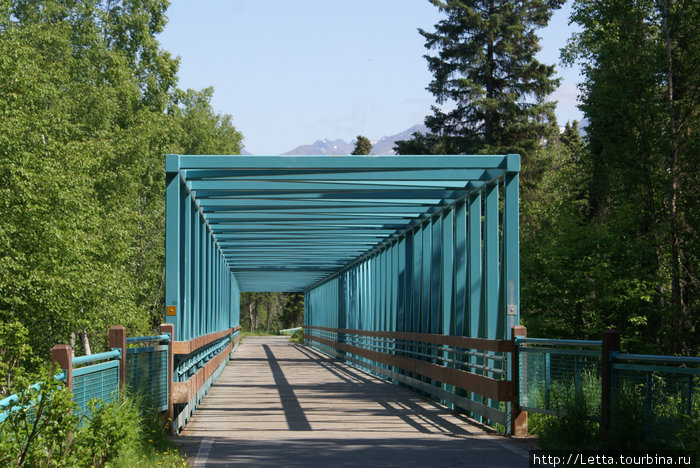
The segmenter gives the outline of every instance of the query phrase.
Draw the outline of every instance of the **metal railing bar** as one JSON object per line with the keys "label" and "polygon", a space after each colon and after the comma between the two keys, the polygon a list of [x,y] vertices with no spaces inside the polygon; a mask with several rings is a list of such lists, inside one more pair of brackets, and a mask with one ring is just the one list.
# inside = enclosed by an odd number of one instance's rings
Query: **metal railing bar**
{"label": "metal railing bar", "polygon": [[92,363],[93,362],[110,359],[119,359],[121,356],[121,352],[117,347],[111,351],[100,353],[83,356],[76,357],[72,359],[72,364],[73,366]]}
{"label": "metal railing bar", "polygon": [[669,366],[659,366],[635,364],[612,363],[612,370],[621,370],[643,372],[652,372],[665,373],[689,375],[696,375],[700,376],[700,368],[692,368]]}
{"label": "metal railing bar", "polygon": [[162,334],[160,335],[147,336],[139,337],[127,337],[126,340],[127,344],[131,344],[149,342],[155,341],[166,342],[170,342],[170,334]]}
{"label": "metal railing bar", "polygon": [[119,367],[120,363],[116,360],[106,362],[92,365],[79,368],[73,370],[73,378],[99,372],[101,372],[112,368]]}
{"label": "metal railing bar", "polygon": [[659,362],[673,364],[700,365],[700,357],[667,356],[653,355],[631,354],[611,353],[610,357],[611,362],[622,361],[634,361]]}
{"label": "metal railing bar", "polygon": [[127,348],[126,351],[128,355],[135,354],[144,353],[168,351],[168,345],[158,345],[156,346],[137,347],[131,348]]}
{"label": "metal railing bar", "polygon": [[[361,340],[353,339],[347,340],[346,343],[351,345],[370,350],[383,352],[390,355],[402,355],[414,357],[421,357],[432,360],[438,361],[442,364],[450,363],[464,368],[475,369],[500,375],[506,375],[505,370],[460,360],[449,359],[439,355],[433,354],[428,354],[408,349],[400,349],[402,350],[393,349],[386,353],[386,342],[379,345],[375,344],[359,343],[356,341],[362,341],[366,338],[359,339]],[[494,355],[446,350],[440,347],[444,345],[419,345],[411,344],[409,345],[401,344],[398,346],[430,347],[439,353],[446,352],[455,352],[464,355],[481,357],[504,363],[506,357]],[[337,342],[339,340],[328,337],[327,338]],[[378,341],[370,338],[368,341]]]}
{"label": "metal railing bar", "polygon": [[587,356],[600,357],[602,353],[598,350],[583,350],[569,349],[553,348],[519,347],[519,353],[529,353],[565,355],[574,356]]}
{"label": "metal railing bar", "polygon": [[[487,352],[469,351],[462,351],[457,348],[451,347],[448,345],[436,344],[425,342],[395,338],[377,338],[348,333],[344,333],[348,342],[368,341],[379,342],[383,343],[384,345],[407,346],[430,348],[438,352],[445,352],[456,353],[467,356],[484,358],[496,361],[505,361],[507,357],[502,355],[488,354]],[[331,336],[339,334],[336,332],[326,332],[321,334],[317,335],[338,341],[337,337]]]}
{"label": "metal railing bar", "polygon": [[602,341],[598,340],[572,340],[554,339],[536,338],[516,337],[516,344],[536,344],[554,346],[584,346],[597,347],[602,346]]}

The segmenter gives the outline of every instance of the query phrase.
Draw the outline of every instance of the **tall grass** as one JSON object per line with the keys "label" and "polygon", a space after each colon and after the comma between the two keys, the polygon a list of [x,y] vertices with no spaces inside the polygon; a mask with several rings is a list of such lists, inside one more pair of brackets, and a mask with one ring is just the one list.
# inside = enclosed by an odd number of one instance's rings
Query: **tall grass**
{"label": "tall grass", "polygon": [[579,386],[567,381],[554,381],[550,388],[548,398],[552,414],[529,413],[528,418],[528,424],[529,432],[539,437],[541,447],[546,450],[595,449],[598,444],[599,423],[596,418],[600,411],[595,402],[599,402],[595,390],[600,393],[600,378],[592,373],[582,373]]}
{"label": "tall grass", "polygon": [[[552,382],[549,397],[552,414],[530,413],[528,417],[529,432],[539,437],[541,447],[546,450],[613,449],[624,450],[645,450],[672,449],[696,451],[700,448],[700,418],[697,414],[692,417],[679,414],[680,397],[673,392],[666,392],[662,382],[655,388],[652,396],[647,395],[647,386],[631,380],[622,380],[613,392],[610,429],[605,441],[599,439],[600,427],[599,420],[600,378],[590,374],[582,377],[580,386],[575,388],[567,381]],[[699,394],[694,393],[692,408],[698,407]]]}

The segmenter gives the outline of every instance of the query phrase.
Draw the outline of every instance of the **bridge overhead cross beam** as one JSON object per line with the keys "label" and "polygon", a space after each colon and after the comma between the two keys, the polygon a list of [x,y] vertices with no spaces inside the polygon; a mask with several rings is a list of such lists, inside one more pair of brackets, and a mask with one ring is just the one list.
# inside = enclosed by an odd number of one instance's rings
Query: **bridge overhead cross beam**
{"label": "bridge overhead cross beam", "polygon": [[510,326],[519,323],[518,181],[519,163],[518,155],[402,156],[262,156],[166,155],[166,321],[176,325],[177,340],[186,340],[239,325],[239,291],[305,291],[306,324],[331,327],[439,333],[505,339]]}

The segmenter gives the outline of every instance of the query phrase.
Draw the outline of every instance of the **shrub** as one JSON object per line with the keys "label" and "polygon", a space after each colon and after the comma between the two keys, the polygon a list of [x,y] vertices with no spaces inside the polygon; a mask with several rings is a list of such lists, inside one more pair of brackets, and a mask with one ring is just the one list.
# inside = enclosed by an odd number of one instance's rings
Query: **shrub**
{"label": "shrub", "polygon": [[182,466],[183,460],[168,437],[169,431],[163,423],[162,413],[154,409],[147,398],[136,396],[128,397],[123,395],[117,402],[105,404],[99,399],[90,401],[83,415],[79,417],[77,405],[72,401],[72,394],[61,382],[54,379],[52,371],[47,368],[44,372],[45,377],[42,382],[17,394],[18,398],[5,421],[0,424],[0,466],[23,467],[55,467],[64,466],[89,467],[122,466],[132,468],[136,466]]}
{"label": "shrub", "polygon": [[74,450],[75,432],[79,419],[75,414],[76,406],[72,399],[72,394],[62,383],[54,379],[50,368],[43,369],[44,380],[39,384],[28,388],[17,394],[18,400],[7,411],[7,417],[0,427],[0,466],[63,466],[78,465],[77,455]]}
{"label": "shrub", "polygon": [[301,329],[296,331],[291,335],[290,340],[292,342],[299,344],[304,344],[304,340],[303,336],[305,330]]}

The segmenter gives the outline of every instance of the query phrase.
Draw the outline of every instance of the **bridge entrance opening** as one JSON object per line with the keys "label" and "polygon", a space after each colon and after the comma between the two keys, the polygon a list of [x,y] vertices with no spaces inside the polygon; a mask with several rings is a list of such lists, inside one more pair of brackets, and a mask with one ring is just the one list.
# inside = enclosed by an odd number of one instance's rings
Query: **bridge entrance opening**
{"label": "bridge entrance opening", "polygon": [[[507,425],[511,418],[511,328],[519,324],[518,155],[402,156],[218,156],[166,155],[166,321],[175,325],[175,341],[217,343],[239,326],[239,293],[245,291],[305,292],[305,340],[315,348],[391,380],[414,387],[451,406],[462,408],[482,419]],[[187,379],[197,344],[176,352],[176,379]],[[196,396],[190,385],[178,401],[184,405]]]}

